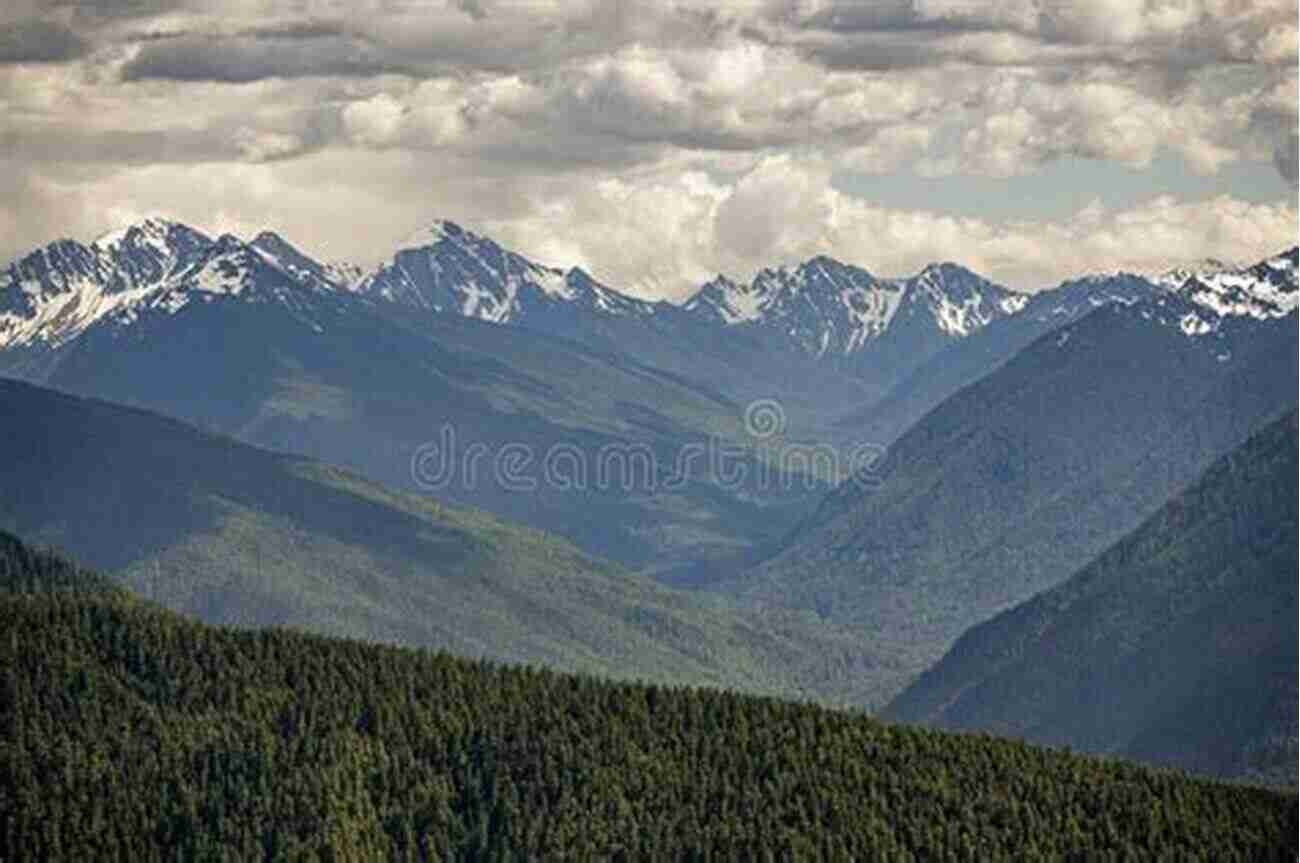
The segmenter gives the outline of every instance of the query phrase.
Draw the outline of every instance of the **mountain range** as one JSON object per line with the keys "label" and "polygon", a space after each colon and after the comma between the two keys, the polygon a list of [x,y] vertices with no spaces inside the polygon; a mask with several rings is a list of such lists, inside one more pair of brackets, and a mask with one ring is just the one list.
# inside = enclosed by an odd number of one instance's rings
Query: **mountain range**
{"label": "mountain range", "polygon": [[[88,244],[60,240],[0,270],[0,373],[48,388],[3,390],[9,412],[60,421],[12,423],[8,488],[49,487],[32,499],[0,499],[0,527],[65,546],[144,592],[211,622],[281,623],[613,675],[704,682],[877,709],[899,695],[973,627],[1061,585],[1192,486],[1211,465],[1297,404],[1296,248],[1246,267],[1209,263],[1153,276],[1121,273],[1084,276],[1031,295],[1011,290],[950,262],[894,279],[825,257],[760,271],[747,285],[719,275],[679,304],[638,300],[580,269],[545,266],[451,222],[435,222],[370,271],[320,263],[269,231],[248,241],[154,218]],[[96,464],[96,449],[131,467],[123,471]],[[870,450],[867,467],[848,456]],[[623,474],[602,475],[608,458]]]}
{"label": "mountain range", "polygon": [[[372,271],[318,263],[276,234],[264,231],[248,243],[229,234],[213,238],[182,224],[155,217],[85,244],[63,239],[21,258],[0,273],[0,373],[73,392],[150,408],[263,446],[316,456],[411,490],[413,460],[447,426],[493,453],[520,443],[538,460],[559,446],[593,455],[609,448],[643,448],[670,466],[683,448],[717,442],[744,448],[752,476],[765,459],[744,423],[746,405],[760,399],[779,402],[784,441],[845,446],[887,443],[961,387],[979,379],[1037,338],[1101,304],[1161,298],[1180,307],[1164,310],[1197,338],[1222,338],[1217,321],[1287,314],[1296,307],[1294,250],[1248,269],[1147,280],[1134,276],[1083,279],[1033,296],[1015,293],[954,264],[932,265],[913,277],[888,280],[823,256],[796,266],[763,270],[746,286],[719,276],[680,305],[634,299],[581,271],[544,266],[448,221],[436,222]],[[438,490],[443,497],[563,534],[591,552],[674,578],[702,564],[729,567],[764,554],[839,476],[789,461],[792,477],[739,491],[698,470],[671,495],[649,487],[541,491],[524,499],[495,481],[456,482]],[[586,519],[594,502],[619,518],[618,526]]]}
{"label": "mountain range", "polygon": [[[616,352],[664,371],[706,382],[742,401],[779,397],[795,423],[812,434],[845,405],[875,400],[902,374],[950,343],[1017,308],[1023,299],[955,265],[934,266],[909,279],[880,279],[860,269],[820,256],[798,266],[763,270],[746,288],[719,276],[682,305],[638,300],[603,284],[579,268],[565,270],[536,263],[456,224],[441,220],[408,241],[388,261],[368,273],[317,263],[275,234],[266,231],[247,243],[227,234],[213,239],[187,226],[158,217],[102,237],[89,245],[63,239],[13,262],[0,280],[0,348],[8,352],[7,370],[38,381],[49,379],[60,348],[89,330],[129,328],[141,315],[177,314],[194,303],[220,302],[221,297],[283,304],[313,329],[324,327],[318,305],[342,302],[354,307],[400,309],[402,314],[503,324],[575,342],[602,353]],[[820,382],[820,399],[808,398],[806,382],[814,374]]]}
{"label": "mountain range", "polygon": [[[747,444],[741,405],[709,385],[639,363],[634,359],[517,327],[506,340],[500,327],[475,319],[398,305],[341,289],[320,269],[265,234],[248,244],[229,236],[209,240],[181,225],[150,223],[86,247],[60,242],[21,260],[0,277],[0,331],[7,334],[0,372],[63,390],[152,409],[263,446],[321,458],[413,492],[435,484],[441,498],[491,510],[517,521],[564,534],[590,551],[636,566],[736,553],[773,537],[824,482],[773,483],[779,492],[760,499],[751,488],[720,488],[700,466],[680,477],[626,476],[598,482],[601,454],[644,454],[668,474],[686,444]],[[521,495],[494,470],[496,458],[522,448],[528,455],[537,494]],[[548,453],[578,452],[580,474],[567,490],[541,480]],[[433,446],[454,469],[448,476],[420,476],[418,461]],[[482,469],[464,460],[473,448],[481,452]],[[755,454],[737,457],[755,476]],[[610,518],[594,521],[584,515],[602,509]],[[662,494],[652,495],[668,479],[680,480]]]}
{"label": "mountain range", "polygon": [[883,278],[823,255],[798,265],[763,269],[746,285],[721,275],[701,286],[681,304],[640,300],[601,283],[581,269],[542,265],[452,222],[440,220],[405,242],[389,261],[366,273],[353,266],[318,263],[273,232],[264,231],[248,243],[228,233],[214,239],[184,224],[155,217],[102,236],[87,245],[66,238],[11,262],[0,278],[0,348],[63,344],[104,318],[130,324],[133,310],[159,308],[175,313],[197,297],[247,294],[251,300],[292,302],[285,280],[307,289],[375,298],[399,305],[496,323],[532,327],[559,336],[582,334],[582,318],[631,321],[652,319],[710,325],[723,332],[762,332],[774,347],[825,359],[859,355],[862,374],[883,374],[877,354],[901,353],[910,336],[964,338],[1004,318],[1063,319],[1089,303],[1144,298],[1154,290],[1178,295],[1219,316],[1279,317],[1296,309],[1295,249],[1245,268],[1210,262],[1200,267],[1176,269],[1147,278],[1131,274],[1086,277],[1034,295],[1012,291],[953,263],[931,264],[911,278]]}
{"label": "mountain range", "polygon": [[896,678],[875,681],[885,699],[931,663],[967,628],[1068,578],[1191,483],[1216,459],[1297,404],[1297,316],[1220,319],[1213,332],[1187,332],[1188,303],[1177,295],[1159,295],[1147,301],[1104,304],[1044,335],[979,380],[957,391],[907,429],[868,476],[844,482],[787,536],[767,561],[713,584],[720,593],[747,598],[757,606],[812,609],[829,621],[870,633],[872,647],[883,652],[877,669],[896,669]]}
{"label": "mountain range", "polygon": [[247,242],[228,234],[214,239],[183,224],[156,217],[103,236],[88,245],[62,239],[17,260],[0,274],[0,345],[13,369],[26,359],[34,377],[41,374],[38,358],[101,324],[128,326],[151,311],[175,315],[192,303],[236,296],[247,302],[275,302],[298,311],[311,326],[311,299],[356,300],[534,330],[603,350],[616,349],[649,364],[704,380],[714,380],[727,360],[750,359],[764,384],[778,362],[794,363],[798,371],[816,370],[822,385],[838,396],[856,390],[866,399],[885,394],[942,352],[990,329],[991,341],[1014,341],[1018,346],[1102,303],[1165,296],[1183,298],[1188,306],[1179,324],[1198,335],[1213,331],[1217,319],[1282,317],[1297,308],[1295,249],[1244,269],[1217,264],[1174,270],[1148,278],[1130,274],[1085,277],[1036,294],[1016,293],[953,263],[932,264],[910,278],[885,278],[821,255],[798,265],[763,269],[747,285],[719,275],[678,304],[640,300],[606,285],[578,267],[565,269],[541,264],[444,219],[406,241],[387,261],[370,271],[316,262],[274,232],[264,232]]}

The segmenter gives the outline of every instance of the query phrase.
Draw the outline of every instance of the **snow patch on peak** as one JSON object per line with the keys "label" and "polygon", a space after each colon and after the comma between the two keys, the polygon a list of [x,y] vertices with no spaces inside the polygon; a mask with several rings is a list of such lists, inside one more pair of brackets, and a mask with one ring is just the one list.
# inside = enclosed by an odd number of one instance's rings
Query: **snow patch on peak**
{"label": "snow patch on peak", "polygon": [[1297,288],[1296,250],[1292,249],[1248,267],[1232,267],[1213,262],[1205,266],[1172,270],[1154,279],[1159,286],[1222,318],[1248,317],[1260,320],[1284,317],[1300,309],[1300,292]]}
{"label": "snow patch on peak", "polygon": [[940,330],[950,336],[965,337],[991,322],[999,311],[1009,313],[995,294],[986,304],[985,291],[995,293],[997,289],[975,274],[954,264],[946,263],[926,267],[914,281],[929,307]]}
{"label": "snow patch on peak", "polygon": [[482,242],[486,239],[462,227],[456,223],[445,219],[437,219],[410,235],[398,247],[402,249],[421,248],[436,245],[441,242],[464,243],[473,243]]}
{"label": "snow patch on peak", "polygon": [[238,296],[247,289],[249,271],[243,262],[234,261],[225,256],[217,256],[207,262],[195,273],[185,280],[187,285],[197,292],[213,295]]}
{"label": "snow patch on peak", "polygon": [[1026,294],[1009,294],[1000,301],[999,306],[1003,313],[1007,315],[1014,315],[1020,313],[1026,306],[1030,300],[1030,296]]}
{"label": "snow patch on peak", "polygon": [[1275,256],[1262,263],[1270,269],[1287,273],[1295,274],[1300,263],[1300,247],[1293,247],[1292,249]]}
{"label": "snow patch on peak", "polygon": [[936,320],[941,330],[950,335],[965,336],[985,325],[991,320],[991,316],[982,308],[983,298],[979,292],[974,292],[960,302],[955,302],[945,294],[940,296],[935,307]]}
{"label": "snow patch on peak", "polygon": [[272,260],[279,260],[284,257],[295,257],[300,255],[297,249],[280,235],[274,232],[265,230],[258,233],[248,245]]}
{"label": "snow patch on peak", "polygon": [[120,327],[134,323],[147,310],[174,315],[192,301],[212,302],[219,298],[244,296],[249,300],[300,303],[298,288],[321,288],[321,282],[303,268],[278,264],[265,252],[227,233],[215,241],[178,223],[157,218],[104,235],[89,247],[70,241],[52,244],[0,271],[0,349],[36,345],[59,347],[103,320]]}
{"label": "snow patch on peak", "polygon": [[939,330],[950,336],[966,336],[998,316],[1016,313],[1028,303],[1028,296],[1013,295],[954,263],[932,264],[913,277],[883,280],[866,271],[821,254],[795,267],[785,266],[760,270],[749,285],[737,284],[721,276],[703,286],[684,306],[684,310],[705,312],[726,325],[746,324],[769,327],[788,336],[807,352],[817,355],[831,352],[853,354],[884,334],[893,324],[905,302],[927,309]]}
{"label": "snow patch on peak", "polygon": [[322,265],[323,270],[331,282],[348,292],[358,292],[366,274],[360,265],[344,261],[335,261]]}
{"label": "snow patch on peak", "polygon": [[733,289],[720,294],[717,307],[727,324],[735,324],[758,319],[762,317],[768,295],[763,291],[752,286],[744,287],[737,285]]}
{"label": "snow patch on peak", "polygon": [[757,278],[752,285],[739,284],[721,274],[703,286],[682,307],[687,311],[713,310],[724,324],[730,326],[760,319],[763,315],[769,295],[762,289]]}
{"label": "snow patch on peak", "polygon": [[1180,328],[1186,335],[1191,336],[1203,335],[1214,330],[1214,326],[1203,318],[1192,312],[1188,312],[1181,317],[1179,321]]}
{"label": "snow patch on peak", "polygon": [[148,234],[164,234],[178,223],[171,219],[158,215],[153,215],[136,222],[132,222],[107,231],[97,237],[92,244],[109,244],[122,240],[132,229]]}
{"label": "snow patch on peak", "polygon": [[92,243],[92,248],[111,253],[118,253],[128,241],[134,241],[135,245],[151,249],[161,258],[166,258],[171,254],[172,250],[169,238],[174,229],[185,227],[178,222],[161,216],[151,216],[141,221],[108,232],[97,237]]}

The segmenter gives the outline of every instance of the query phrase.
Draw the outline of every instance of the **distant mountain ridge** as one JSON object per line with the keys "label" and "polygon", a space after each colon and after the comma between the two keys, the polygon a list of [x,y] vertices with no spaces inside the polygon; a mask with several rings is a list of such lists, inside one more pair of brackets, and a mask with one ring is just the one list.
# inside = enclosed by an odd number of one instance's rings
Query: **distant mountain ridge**
{"label": "distant mountain ridge", "polygon": [[1216,261],[1191,269],[1175,269],[1155,278],[1155,283],[1171,289],[1179,295],[1203,307],[1212,309],[1222,316],[1248,316],[1258,319],[1282,317],[1300,306],[1300,296],[1297,292],[1297,271],[1300,249],[1294,248],[1247,267],[1235,267]]}
{"label": "distant mountain ridge", "polygon": [[[874,380],[890,376],[1023,304],[1024,298],[953,264],[935,265],[908,279],[885,279],[822,255],[794,267],[769,268],[759,272],[748,286],[718,276],[681,304],[638,300],[598,281],[579,268],[563,269],[542,265],[451,222],[439,221],[407,242],[392,258],[352,288],[361,295],[412,307],[530,328],[600,347],[630,351],[640,359],[689,373],[691,365],[672,361],[674,353],[691,352],[704,340],[728,344],[751,366],[782,357],[814,367],[829,365],[844,374]],[[723,373],[718,368],[704,368],[706,378]]]}
{"label": "distant mountain ridge", "polygon": [[[1116,304],[1134,309],[1139,316],[1158,327],[1175,329],[1226,361],[1232,353],[1231,342],[1252,337],[1248,334],[1296,311],[1300,298],[1297,292],[1297,248],[1293,248],[1244,269],[1223,264],[1173,272],[1150,278],[1128,272],[1092,275],[1066,281],[1054,289],[1027,296],[1022,306],[926,359],[900,378],[884,397],[838,419],[838,425],[883,444],[894,440],[928,411],[964,387],[988,375],[1042,336],[1071,324],[1105,305]],[[1222,297],[1230,292],[1236,299],[1230,303]]]}
{"label": "distant mountain ridge", "polygon": [[924,306],[941,332],[957,336],[966,335],[1001,314],[1009,314],[1022,305],[1025,298],[952,263],[931,265],[915,276],[904,279],[879,279],[865,270],[820,255],[800,265],[760,271],[749,285],[742,285],[721,276],[708,283],[682,305],[685,311],[728,326],[762,326],[785,332],[804,352],[821,356],[828,353],[848,354],[861,349],[868,341],[884,334],[897,316]]}
{"label": "distant mountain ridge", "polygon": [[1014,292],[954,263],[931,264],[910,278],[882,278],[822,254],[798,265],[763,269],[746,286],[722,275],[702,286],[682,304],[637,299],[600,282],[578,267],[564,269],[537,263],[453,222],[440,220],[407,241],[388,261],[370,272],[318,262],[269,230],[247,242],[229,234],[214,238],[176,221],[155,217],[102,236],[87,246],[65,238],[34,251],[0,271],[0,349],[37,346],[58,347],[106,317],[127,325],[144,310],[176,311],[206,295],[227,294],[284,302],[300,290],[358,296],[501,324],[524,325],[569,337],[583,329],[574,318],[656,320],[656,326],[755,337],[770,351],[790,351],[843,366],[846,358],[862,353],[861,369],[902,373],[918,366],[950,341],[966,338],[999,320],[1027,316],[1047,319],[1105,295],[1100,285],[1123,288],[1109,297],[1126,301],[1165,293],[1191,304],[1183,326],[1192,336],[1213,330],[1212,317],[1277,317],[1297,308],[1295,248],[1247,268],[1175,270],[1149,279],[1137,276],[1087,277],[1035,295]]}

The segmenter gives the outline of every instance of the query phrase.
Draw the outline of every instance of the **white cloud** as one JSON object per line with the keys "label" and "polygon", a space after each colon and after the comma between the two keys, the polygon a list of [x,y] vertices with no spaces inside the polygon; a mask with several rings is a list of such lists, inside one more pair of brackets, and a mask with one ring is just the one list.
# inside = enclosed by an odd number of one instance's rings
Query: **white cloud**
{"label": "white cloud", "polygon": [[830,166],[782,155],[765,159],[733,186],[717,208],[714,219],[714,233],[720,257],[754,265],[792,259],[818,246],[833,215],[835,194],[829,187]]}
{"label": "white cloud", "polygon": [[847,149],[838,155],[836,162],[838,167],[867,174],[884,174],[903,166],[916,164],[929,149],[934,133],[930,127],[918,125],[900,125],[883,128],[865,144]]}
{"label": "white cloud", "polygon": [[395,97],[387,93],[378,93],[368,98],[352,102],[343,109],[342,114],[344,128],[353,142],[363,146],[384,147],[396,143],[405,108]]}
{"label": "white cloud", "polygon": [[303,140],[294,134],[262,131],[241,125],[234,133],[234,144],[245,159],[256,162],[272,160],[289,156],[301,150],[304,145]]}
{"label": "white cloud", "polygon": [[961,166],[965,171],[1000,176],[1031,173],[1045,162],[1070,155],[1115,162],[1134,168],[1145,168],[1162,149],[1181,154],[1189,168],[1199,174],[1215,174],[1223,165],[1245,158],[1263,159],[1250,130],[1252,111],[1275,104],[1274,88],[1256,88],[1224,100],[1215,81],[1196,81],[1169,97],[1148,81],[1131,79],[1106,69],[1084,77],[1050,80],[1021,72],[995,73],[984,92],[982,108],[962,135]]}
{"label": "white cloud", "polygon": [[354,153],[336,150],[285,162],[194,166],[166,163],[65,181],[4,175],[0,225],[19,251],[60,234],[89,238],[129,217],[162,211],[212,231],[233,230],[248,235],[272,226],[323,259],[351,259],[370,264],[392,252],[397,242],[434,217],[449,217],[481,230],[542,261],[563,266],[580,265],[614,285],[648,297],[682,297],[716,271],[746,279],[761,267],[826,253],[884,275],[910,273],[935,260],[956,260],[1020,288],[1038,288],[1080,272],[1120,269],[1152,270],[1209,256],[1233,260],[1256,260],[1294,242],[1298,225],[1295,204],[1253,204],[1226,196],[1191,203],[1165,195],[1123,210],[1108,210],[1098,200],[1070,218],[1052,221],[963,218],[931,210],[886,208],[832,189],[827,160],[786,154],[764,158],[730,181],[678,159],[625,176],[616,171],[592,174],[578,184],[561,177],[475,177],[469,164],[452,155],[432,174],[423,160],[403,150],[387,150],[357,160]]}
{"label": "white cloud", "polygon": [[[277,226],[322,256],[370,259],[435,215],[465,220],[554,262],[583,264],[614,282],[649,293],[678,295],[715,270],[741,275],[773,262],[827,251],[884,272],[902,272],[936,258],[960,259],[1021,282],[1038,284],[1072,271],[1125,265],[1126,257],[1249,257],[1294,235],[1295,203],[1248,204],[1225,194],[1207,202],[1182,201],[1177,180],[1163,197],[1121,213],[1105,209],[1109,195],[1071,221],[1041,222],[1046,208],[1025,200],[1020,221],[957,218],[919,200],[911,209],[887,209],[831,189],[830,173],[1012,176],[1033,173],[1056,158],[1085,157],[1140,170],[1165,153],[1177,153],[1190,173],[1220,177],[1231,163],[1276,164],[1287,196],[1294,192],[1297,123],[1296,0],[1172,0],[1045,3],[1041,0],[734,0],[725,4],[690,0],[645,4],[583,0],[459,0],[440,5],[371,0],[346,5],[332,0],[175,0],[123,5],[100,0],[54,21],[77,37],[33,52],[60,62],[0,63],[0,132],[5,172],[0,184],[0,252],[16,253],[60,234],[91,236],[127,213],[169,212],[204,226]],[[26,0],[0,12],[0,27],[48,15]]]}

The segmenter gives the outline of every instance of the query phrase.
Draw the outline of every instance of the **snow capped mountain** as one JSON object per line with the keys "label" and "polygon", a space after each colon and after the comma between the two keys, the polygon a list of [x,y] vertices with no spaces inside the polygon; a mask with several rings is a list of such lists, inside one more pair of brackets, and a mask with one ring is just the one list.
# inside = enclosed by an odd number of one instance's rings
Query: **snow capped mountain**
{"label": "snow capped mountain", "polygon": [[895,287],[877,279],[865,270],[843,264],[825,256],[819,256],[797,266],[764,269],[747,285],[720,276],[705,285],[682,306],[683,310],[702,320],[729,326],[747,325],[775,330],[788,337],[808,353],[848,352],[868,334],[882,329],[897,308],[900,293]]}
{"label": "snow capped mountain", "polygon": [[[1135,316],[1160,326],[1177,328],[1191,338],[1206,338],[1217,344],[1251,331],[1251,324],[1279,319],[1294,313],[1300,305],[1300,294],[1297,290],[1297,252],[1295,248],[1245,268],[1208,260],[1196,266],[1172,270],[1155,277],[1122,272],[1092,275],[1066,282],[1056,288],[1033,295],[1014,314],[1015,319],[1056,327],[1069,323],[1102,306],[1116,305],[1130,308]],[[1228,349],[1206,344],[1226,358]]]}
{"label": "snow capped mountain", "polygon": [[337,302],[376,300],[501,324],[520,325],[607,348],[653,331],[659,357],[682,339],[725,340],[735,335],[755,350],[834,361],[847,369],[887,376],[902,375],[956,340],[962,340],[1000,320],[1033,321],[1034,327],[1061,326],[1104,304],[1150,302],[1152,320],[1172,321],[1191,337],[1217,332],[1228,319],[1268,320],[1292,314],[1299,305],[1296,248],[1246,268],[1211,262],[1150,278],[1124,273],[1089,276],[1034,295],[1013,292],[953,263],[932,264],[912,277],[886,279],[823,255],[794,266],[763,269],[747,285],[719,275],[679,306],[635,299],[603,284],[581,269],[541,265],[451,221],[439,220],[404,243],[391,260],[366,275],[354,267],[321,264],[270,230],[247,242],[229,234],[214,238],[169,219],[151,218],[99,237],[88,245],[61,239],[0,269],[0,348],[58,348],[100,321],[127,326],[146,313],[174,315],[191,303],[233,299],[281,304],[310,323],[313,298],[331,297]]}
{"label": "snow capped mountain", "polygon": [[912,321],[915,327],[922,317],[932,329],[947,337],[966,336],[998,317],[1016,313],[1028,300],[953,264],[932,265],[915,276],[903,279],[880,279],[864,270],[821,255],[797,266],[763,270],[746,286],[721,276],[705,285],[681,307],[699,319],[725,325],[769,329],[792,341],[802,352],[816,356],[853,354],[864,349],[892,328],[896,319]]}
{"label": "snow capped mountain", "polygon": [[301,310],[305,293],[323,294],[337,289],[330,273],[276,236],[263,233],[251,245],[230,234],[213,239],[180,223],[153,218],[99,237],[89,245],[61,239],[18,260],[0,273],[0,349],[26,347],[58,348],[100,322],[129,326],[146,313],[175,314],[191,303],[237,297],[246,302],[276,302]]}
{"label": "snow capped mountain", "polygon": [[110,287],[116,290],[141,288],[156,283],[171,273],[185,268],[213,242],[209,237],[185,225],[159,217],[152,217],[141,222],[99,237],[91,246],[114,269],[121,282]]}
{"label": "snow capped mountain", "polygon": [[952,263],[930,264],[919,275],[901,281],[906,293],[906,303],[909,308],[923,309],[943,333],[955,337],[967,336],[998,318],[1015,314],[1024,308],[1029,299],[1027,295],[1016,293],[991,282],[967,269]]}
{"label": "snow capped mountain", "polygon": [[720,274],[715,279],[706,283],[681,306],[684,310],[699,319],[720,324],[731,324],[754,320],[762,316],[765,297],[752,286],[737,283]]}
{"label": "snow capped mountain", "polygon": [[1300,250],[1294,248],[1248,267],[1233,267],[1214,260],[1196,268],[1173,270],[1155,278],[1155,282],[1195,305],[1209,311],[1212,315],[1197,315],[1198,323],[1191,325],[1192,329],[1203,329],[1211,318],[1247,317],[1262,320],[1287,316],[1300,306],[1300,293],[1297,289],[1297,259]]}
{"label": "snow capped mountain", "polygon": [[[1294,316],[1300,305],[1300,293],[1297,289],[1297,249],[1293,249],[1245,268],[1208,260],[1193,268],[1180,268],[1146,280],[1135,276],[1122,277],[1143,288],[1122,292],[1128,296],[1112,296],[1109,302],[1097,293],[1091,298],[1094,305],[1110,305],[1115,313],[1169,331],[1179,331],[1205,349],[1218,363],[1227,363],[1259,339],[1280,327],[1294,329]],[[1059,346],[1067,345],[1070,335],[1068,327],[1058,331]],[[1092,285],[1110,284],[1109,280],[1098,279]],[[1071,284],[1076,289],[1088,280]]]}
{"label": "snow capped mountain", "polygon": [[1014,313],[1014,317],[1048,325],[1061,325],[1077,319],[1099,307],[1116,303],[1128,305],[1150,299],[1163,291],[1149,279],[1132,273],[1117,272],[1108,274],[1096,274],[1066,281],[1054,288],[1029,296]]}
{"label": "snow capped mountain", "polygon": [[144,302],[174,274],[193,264],[200,252],[212,243],[209,238],[180,224],[156,218],[102,236],[88,246],[71,240],[59,240],[18,260],[0,273],[0,348],[41,342],[54,347],[71,339],[97,320]]}
{"label": "snow capped mountain", "polygon": [[440,220],[407,241],[390,262],[358,281],[353,290],[361,294],[439,312],[446,312],[496,323],[522,323],[540,309],[562,305],[576,305],[609,316],[653,314],[657,305],[633,299],[597,282],[580,269],[563,270],[538,264],[450,221]]}
{"label": "snow capped mountain", "polygon": [[321,289],[332,289],[348,283],[348,273],[343,268],[326,266],[307,256],[276,233],[269,231],[262,231],[247,245],[257,251],[268,264],[292,276],[301,283]]}
{"label": "snow capped mountain", "polygon": [[[1159,281],[1166,291],[1141,310],[1144,317],[1166,326],[1175,326],[1188,336],[1226,344],[1239,333],[1248,333],[1256,327],[1294,315],[1300,306],[1300,292],[1297,288],[1297,249],[1293,249],[1248,267],[1219,266],[1190,271],[1172,271]],[[1231,355],[1230,348],[1222,347],[1218,358],[1225,361]]]}

